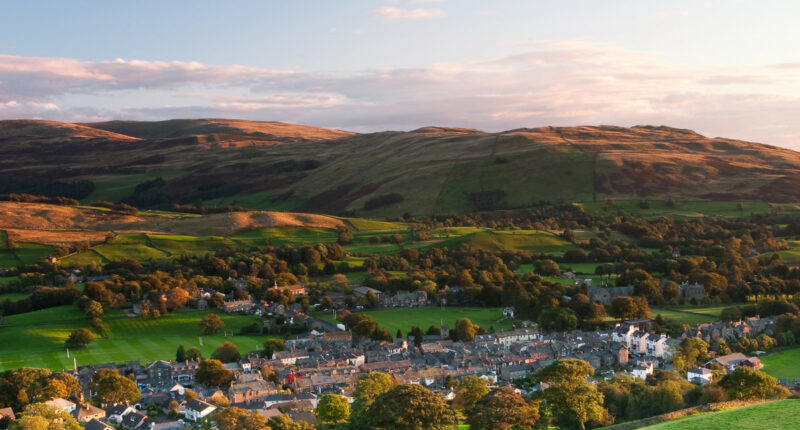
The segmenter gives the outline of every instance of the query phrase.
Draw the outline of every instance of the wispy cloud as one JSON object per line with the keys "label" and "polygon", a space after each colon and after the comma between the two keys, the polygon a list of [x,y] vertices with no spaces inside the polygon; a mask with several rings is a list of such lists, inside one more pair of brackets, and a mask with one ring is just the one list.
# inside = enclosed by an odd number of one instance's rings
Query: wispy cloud
{"label": "wispy cloud", "polygon": [[445,12],[440,9],[424,9],[420,8],[416,9],[407,9],[385,6],[372,11],[371,16],[377,18],[383,18],[393,20],[424,20],[438,18],[444,16]]}
{"label": "wispy cloud", "polygon": [[792,67],[752,66],[735,70],[711,67],[689,67],[649,53],[583,42],[542,43],[527,47],[524,53],[490,61],[438,63],[415,68],[390,68],[334,73],[315,73],[293,70],[276,70],[234,65],[213,66],[194,62],[126,60],[94,62],[63,58],[41,58],[0,55],[0,118],[38,117],[57,120],[118,119],[162,119],[180,117],[231,117],[313,124],[360,131],[415,128],[425,125],[460,126],[494,131],[523,127],[588,124],[662,124],[695,129],[707,135],[733,137],[800,148],[800,77]]}

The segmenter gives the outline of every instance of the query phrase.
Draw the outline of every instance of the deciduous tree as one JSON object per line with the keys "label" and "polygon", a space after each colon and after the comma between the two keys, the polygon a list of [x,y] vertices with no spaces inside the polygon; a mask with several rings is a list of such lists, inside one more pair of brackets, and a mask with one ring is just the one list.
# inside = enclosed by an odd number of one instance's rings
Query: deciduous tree
{"label": "deciduous tree", "polygon": [[349,419],[350,413],[350,405],[348,401],[345,397],[333,394],[324,394],[320,399],[316,411],[316,416],[319,421],[326,424],[335,424],[345,422]]}
{"label": "deciduous tree", "polygon": [[467,420],[471,429],[496,429],[500,430],[519,429],[532,429],[538,420],[540,416],[537,406],[528,401],[509,387],[501,387],[482,397],[472,408],[466,410]]}
{"label": "deciduous tree", "polygon": [[456,422],[454,412],[446,403],[441,395],[437,394],[418,384],[407,384],[398,386],[379,396],[369,408],[367,423],[370,428],[378,428],[402,430],[414,430],[421,429],[442,430],[451,428]]}
{"label": "deciduous tree", "polygon": [[213,313],[208,313],[201,319],[200,326],[204,334],[213,334],[220,330],[220,329],[224,327],[224,323],[218,315]]}
{"label": "deciduous tree", "polygon": [[119,374],[117,370],[113,369],[102,369],[93,376],[90,385],[91,392],[97,393],[93,396],[105,404],[124,403],[133,403],[139,400],[140,390],[134,381]]}

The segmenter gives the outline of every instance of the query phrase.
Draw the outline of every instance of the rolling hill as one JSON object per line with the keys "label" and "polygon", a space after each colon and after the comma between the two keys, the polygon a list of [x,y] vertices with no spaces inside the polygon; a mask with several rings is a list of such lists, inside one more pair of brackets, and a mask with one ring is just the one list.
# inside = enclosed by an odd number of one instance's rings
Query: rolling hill
{"label": "rolling hill", "polygon": [[[778,147],[729,139],[704,137],[690,130],[647,126],[626,128],[610,126],[548,127],[491,133],[461,128],[427,127],[407,132],[391,131],[363,134],[281,123],[212,119],[147,122],[122,121],[88,124],[68,124],[28,121],[0,121],[0,130],[21,128],[21,124],[39,123],[43,126],[24,133],[0,133],[0,193],[62,190],[81,185],[71,196],[88,203],[96,200],[125,201],[140,207],[164,207],[174,203],[212,205],[239,205],[254,209],[377,216],[421,215],[529,207],[541,202],[602,202],[608,199],[659,199],[723,201],[760,200],[771,202],[794,202],[800,199],[800,153]],[[50,150],[32,150],[46,144]]]}

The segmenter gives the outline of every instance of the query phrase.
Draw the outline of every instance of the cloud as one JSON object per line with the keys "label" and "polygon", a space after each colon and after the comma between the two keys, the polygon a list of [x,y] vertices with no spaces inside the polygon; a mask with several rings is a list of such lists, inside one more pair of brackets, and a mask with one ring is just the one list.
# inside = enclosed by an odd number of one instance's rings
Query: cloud
{"label": "cloud", "polygon": [[800,148],[800,78],[794,68],[769,65],[744,67],[734,70],[712,67],[692,67],[667,60],[651,53],[577,41],[560,42],[540,42],[526,46],[519,54],[490,61],[438,63],[412,68],[386,68],[334,73],[318,73],[294,70],[275,70],[235,65],[208,65],[195,62],[128,60],[93,62],[62,58],[43,58],[0,55],[0,118],[42,117],[48,119],[75,121],[85,118],[154,120],[181,117],[226,117],[293,122],[363,131],[414,129],[426,125],[459,126],[493,131],[552,125],[610,124],[628,126],[639,124],[661,124],[694,129],[706,135],[732,137]]}
{"label": "cloud", "polygon": [[393,20],[424,20],[438,18],[444,16],[445,12],[439,9],[406,9],[384,6],[372,11],[371,16],[377,18],[383,18]]}

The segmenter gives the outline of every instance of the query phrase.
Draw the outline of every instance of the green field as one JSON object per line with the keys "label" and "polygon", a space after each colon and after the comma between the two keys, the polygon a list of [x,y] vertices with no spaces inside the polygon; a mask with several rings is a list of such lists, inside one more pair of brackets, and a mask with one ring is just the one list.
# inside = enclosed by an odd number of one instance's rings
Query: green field
{"label": "green field", "polygon": [[761,360],[764,365],[764,371],[769,374],[775,377],[793,380],[800,377],[800,348],[792,348],[773,353],[762,357]]}
{"label": "green field", "polygon": [[[502,308],[448,307],[444,308],[432,307],[423,307],[419,308],[403,308],[375,311],[365,311],[364,313],[371,316],[381,327],[386,329],[394,336],[398,328],[405,334],[409,331],[412,325],[420,326],[424,331],[431,325],[438,327],[442,324],[447,324],[452,330],[457,320],[464,318],[468,318],[474,323],[488,330],[492,325],[496,331],[510,330],[512,323],[511,319],[498,322],[502,317]],[[332,313],[328,312],[315,313],[315,317],[331,322],[336,323]]]}
{"label": "green field", "polygon": [[733,305],[720,305],[706,306],[700,305],[696,306],[688,305],[677,307],[655,307],[651,308],[651,316],[654,317],[659,314],[666,318],[674,319],[678,324],[685,324],[694,325],[718,320],[722,310]]}
{"label": "green field", "polygon": [[466,244],[473,248],[489,251],[501,251],[505,250],[512,251],[524,250],[535,252],[558,254],[576,248],[575,245],[549,232],[533,230],[517,230],[505,231],[483,230],[460,235],[437,243],[433,246],[440,247],[457,248],[462,244]]}
{"label": "green field", "polygon": [[800,422],[800,399],[788,399],[773,402],[755,405],[686,417],[649,426],[642,428],[650,430],[698,430],[721,429],[742,429],[779,430],[796,428]]}
{"label": "green field", "polygon": [[[198,323],[206,311],[172,313],[158,319],[127,318],[121,311],[112,310],[103,315],[109,338],[98,338],[85,349],[71,351],[71,357],[77,357],[78,365],[135,360],[151,361],[157,359],[173,359],[178,343],[187,347],[198,346],[206,357],[222,342],[231,341],[238,345],[242,353],[259,348],[267,336],[239,336],[225,337],[221,334],[212,336],[202,336],[203,346],[199,346],[200,329]],[[86,318],[75,306],[62,306],[8,317],[0,331],[0,359],[0,370],[29,366],[59,369],[72,367],[72,358],[67,359],[64,341],[74,329],[90,327]],[[225,330],[237,332],[241,327],[258,321],[258,317],[219,314],[225,323]]]}

